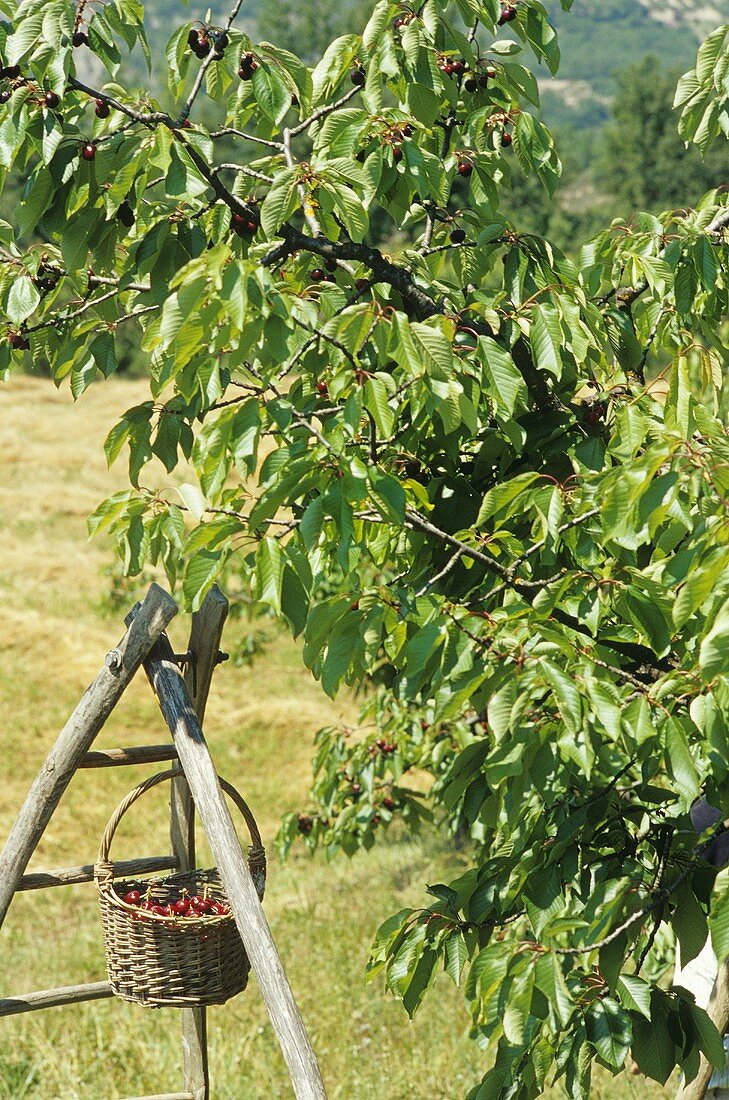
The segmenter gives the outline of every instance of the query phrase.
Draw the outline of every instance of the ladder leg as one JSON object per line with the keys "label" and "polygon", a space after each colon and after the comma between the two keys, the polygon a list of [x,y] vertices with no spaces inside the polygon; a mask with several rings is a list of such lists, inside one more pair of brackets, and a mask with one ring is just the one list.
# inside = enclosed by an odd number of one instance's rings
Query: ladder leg
{"label": "ladder leg", "polygon": [[[209,1100],[209,1078],[206,1027],[206,1007],[183,1008],[181,1013],[184,1087],[196,1100]],[[171,803],[171,834],[173,854],[180,859],[182,870],[195,867],[194,814],[194,805],[186,779],[181,776],[172,780]]]}
{"label": "ladder leg", "polygon": [[[191,659],[185,670],[185,682],[198,719],[202,723],[213,673],[217,662],[219,648],[228,611],[228,600],[215,585],[207,596],[200,610],[193,615],[188,649]],[[182,1035],[184,1086],[196,1100],[209,1100],[210,1090],[207,1045],[207,1020],[205,1007],[182,1009]],[[188,784],[183,775],[172,782],[171,813],[171,837],[173,854],[179,858],[183,869],[194,868],[196,862],[195,851],[195,809]]]}
{"label": "ladder leg", "polygon": [[163,635],[145,661],[144,667],[172,735],[223,882],[240,932],[289,1070],[295,1096],[299,1100],[326,1100],[326,1093],[318,1064],[289,983],[284,971],[217,777],[216,771],[199,722],[168,639]]}
{"label": "ladder leg", "polygon": [[177,612],[177,604],[159,585],[152,584],[143,603],[127,619],[127,634],[107,659],[107,663],[89,687],[63,729],[34,782],[11,830],[0,858],[0,926],[4,921],[8,908],[29,861],[74,773],[144,658]]}

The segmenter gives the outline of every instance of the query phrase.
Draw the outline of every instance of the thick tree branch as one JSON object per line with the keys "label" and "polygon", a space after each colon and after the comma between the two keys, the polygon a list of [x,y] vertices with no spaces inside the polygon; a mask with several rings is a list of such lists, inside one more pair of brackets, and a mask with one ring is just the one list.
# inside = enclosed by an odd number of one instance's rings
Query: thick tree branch
{"label": "thick tree branch", "polygon": [[361,263],[373,272],[372,282],[385,282],[398,291],[409,309],[422,321],[442,312],[434,300],[423,290],[418,287],[411,273],[406,269],[386,259],[378,249],[364,244],[347,241],[333,242],[327,238],[308,236],[289,224],[285,224],[279,231],[284,239],[282,243],[271,250],[263,260],[264,266],[271,266],[294,251],[308,251],[325,259],[338,260],[349,260]]}

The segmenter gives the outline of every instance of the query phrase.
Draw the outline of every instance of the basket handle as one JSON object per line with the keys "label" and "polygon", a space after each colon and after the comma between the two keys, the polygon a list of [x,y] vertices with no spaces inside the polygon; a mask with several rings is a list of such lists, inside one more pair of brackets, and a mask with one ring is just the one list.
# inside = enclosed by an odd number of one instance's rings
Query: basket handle
{"label": "basket handle", "polygon": [[[129,808],[146,792],[160,783],[185,775],[181,768],[173,768],[150,777],[128,793],[119,804],[108,821],[101,840],[97,861],[97,865],[110,864],[109,855],[112,841],[120,821]],[[250,860],[265,868],[265,853],[256,821],[248,805],[236,789],[229,783],[218,776],[221,787],[230,798],[242,814],[249,832],[251,841],[251,849]]]}

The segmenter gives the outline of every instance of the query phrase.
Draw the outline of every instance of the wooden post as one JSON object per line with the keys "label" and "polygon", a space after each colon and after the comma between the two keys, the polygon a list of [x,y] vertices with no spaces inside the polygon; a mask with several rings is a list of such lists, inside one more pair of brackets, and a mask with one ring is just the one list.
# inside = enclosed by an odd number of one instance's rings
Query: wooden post
{"label": "wooden post", "polygon": [[230,901],[236,921],[286,1062],[297,1100],[326,1100],[326,1093],[316,1058],[281,962],[218,780],[215,768],[199,722],[168,639],[163,635],[144,661],[145,669],[173,738],[199,814]]}
{"label": "wooden post", "polygon": [[0,927],[29,861],[53,813],[79,764],[137,670],[178,610],[176,603],[160,586],[153,584],[128,625],[128,630],[121,642],[107,657],[105,665],[87,690],[56,741],[25,800],[0,857]]}
{"label": "wooden post", "polygon": [[[212,677],[218,658],[220,644],[229,606],[228,601],[216,584],[207,595],[199,611],[193,614],[188,649],[190,659],[186,666],[184,680],[199,722],[202,727]],[[184,1087],[197,1100],[209,1100],[209,1076],[207,1046],[207,1020],[205,1006],[182,1009],[182,1032]],[[182,775],[172,781],[171,802],[171,836],[173,853],[178,858],[183,869],[195,867],[195,807],[186,778]]]}
{"label": "wooden post", "polygon": [[[709,1006],[707,1011],[721,1036],[725,1035],[729,1029],[729,959],[720,966]],[[684,1083],[677,1095],[677,1100],[704,1100],[714,1069],[702,1053],[698,1072],[692,1081]]]}

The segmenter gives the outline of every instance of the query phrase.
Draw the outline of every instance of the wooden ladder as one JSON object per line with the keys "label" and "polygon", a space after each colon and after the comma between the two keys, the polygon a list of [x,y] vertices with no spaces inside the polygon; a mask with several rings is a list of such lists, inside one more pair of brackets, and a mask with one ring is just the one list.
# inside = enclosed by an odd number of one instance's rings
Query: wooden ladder
{"label": "wooden ladder", "polygon": [[[195,809],[205,831],[242,938],[284,1056],[297,1100],[327,1100],[317,1061],[280,960],[218,780],[202,727],[213,671],[223,656],[219,649],[229,602],[215,585],[193,617],[189,645],[183,660],[174,653],[164,630],[179,609],[170,595],[154,583],[143,600],[126,618],[127,631],[119,645],[106,656],[105,663],[60,734],[29,791],[0,856],[0,928],[15,892],[94,881],[93,864],[26,874],[27,865],[69,783],[78,768],[103,768],[178,760],[182,773],[172,780],[170,807],[171,854],[118,862],[115,869],[124,876],[195,868]],[[91,751],[93,741],[139,668],[143,666],[173,738],[171,744]],[[210,1100],[205,1007],[181,1009],[184,1091],[127,1100]],[[0,1017],[107,998],[114,995],[107,980],[0,998]]]}

